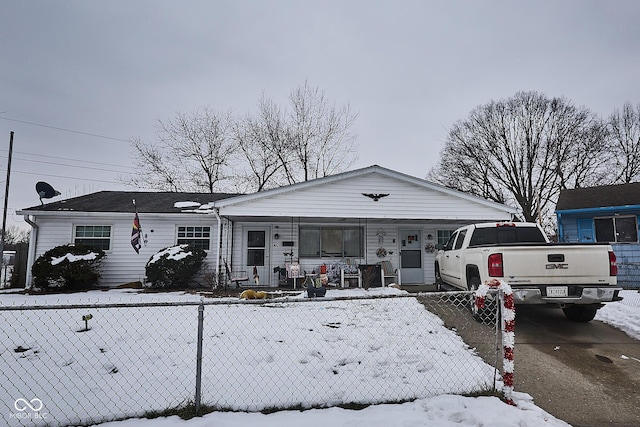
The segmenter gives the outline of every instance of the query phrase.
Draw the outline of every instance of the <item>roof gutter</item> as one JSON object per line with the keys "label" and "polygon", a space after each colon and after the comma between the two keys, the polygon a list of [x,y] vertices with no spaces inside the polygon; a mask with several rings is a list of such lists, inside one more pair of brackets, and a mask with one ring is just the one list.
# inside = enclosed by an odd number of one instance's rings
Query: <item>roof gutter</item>
{"label": "roof gutter", "polygon": [[29,215],[24,215],[24,219],[26,223],[30,225],[32,229],[30,235],[27,263],[27,267],[25,285],[25,289],[31,289],[32,285],[32,277],[31,268],[33,265],[35,260],[35,256],[36,246],[38,238],[38,226],[35,221],[31,219]]}

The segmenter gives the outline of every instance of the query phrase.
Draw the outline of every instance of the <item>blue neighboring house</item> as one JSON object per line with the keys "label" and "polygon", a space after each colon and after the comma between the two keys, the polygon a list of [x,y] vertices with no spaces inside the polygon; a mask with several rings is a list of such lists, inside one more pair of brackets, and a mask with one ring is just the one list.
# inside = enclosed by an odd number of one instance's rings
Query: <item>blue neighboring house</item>
{"label": "blue neighboring house", "polygon": [[606,242],[611,243],[617,258],[618,266],[618,285],[636,288],[640,287],[640,244],[638,238],[638,219],[640,215],[640,183],[625,184],[561,190],[556,207],[556,212],[558,228],[558,237],[560,242]]}

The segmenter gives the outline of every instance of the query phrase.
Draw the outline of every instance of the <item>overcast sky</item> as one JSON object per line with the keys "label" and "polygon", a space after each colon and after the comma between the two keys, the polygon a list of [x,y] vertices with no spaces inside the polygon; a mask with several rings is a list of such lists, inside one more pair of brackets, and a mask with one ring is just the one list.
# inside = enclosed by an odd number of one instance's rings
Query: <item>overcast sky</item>
{"label": "overcast sky", "polygon": [[15,131],[7,226],[24,224],[14,211],[39,204],[35,182],[49,181],[66,198],[101,190],[130,189],[117,182],[116,175],[132,171],[130,137],[153,142],[157,120],[173,119],[177,112],[191,112],[201,107],[244,114],[253,111],[262,93],[283,104],[290,91],[307,81],[339,105],[348,103],[358,115],[354,129],[358,136],[359,160],[354,169],[377,164],[422,179],[436,162],[450,126],[479,105],[513,96],[518,91],[538,90],[549,97],[562,96],[605,117],[626,102],[640,104],[640,1],[371,1],[367,0],[305,1],[216,1],[119,1],[7,1],[0,3],[0,180],[5,188],[10,131]]}

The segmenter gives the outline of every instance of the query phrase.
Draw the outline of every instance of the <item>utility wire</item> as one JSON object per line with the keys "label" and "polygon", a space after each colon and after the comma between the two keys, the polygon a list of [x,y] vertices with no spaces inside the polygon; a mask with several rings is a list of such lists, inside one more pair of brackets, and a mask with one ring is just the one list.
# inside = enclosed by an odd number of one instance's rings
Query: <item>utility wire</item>
{"label": "utility wire", "polygon": [[[45,164],[75,168],[102,171],[108,172],[123,173],[128,173],[127,171],[123,171],[110,169],[91,167],[87,166],[73,165],[37,160],[26,159],[13,157],[13,160],[20,160],[30,162]],[[8,158],[5,156],[0,156],[0,158]]]}
{"label": "utility wire", "polygon": [[9,118],[0,116],[0,119],[10,121],[36,126],[53,129],[61,131],[67,132],[89,136],[111,140],[130,143],[130,141],[124,139],[112,137],[96,134],[80,131],[58,127],[42,124],[26,121],[14,119]]}
{"label": "utility wire", "polygon": [[18,173],[31,175],[44,176],[60,178],[67,179],[71,179],[81,181],[89,181],[106,183],[115,184],[123,184],[120,182],[112,181],[95,179],[91,178],[81,178],[73,177],[58,175],[50,174],[36,173],[29,171],[13,171],[12,169],[12,173]]}
{"label": "utility wire", "polygon": [[[69,161],[74,161],[78,162],[96,164],[98,165],[111,166],[122,168],[128,168],[128,166],[124,166],[116,164],[100,162],[68,158],[69,157],[60,157],[31,153],[16,151],[14,153],[31,156],[34,156],[55,159]],[[0,151],[5,152],[9,151],[5,149],[0,149]]]}

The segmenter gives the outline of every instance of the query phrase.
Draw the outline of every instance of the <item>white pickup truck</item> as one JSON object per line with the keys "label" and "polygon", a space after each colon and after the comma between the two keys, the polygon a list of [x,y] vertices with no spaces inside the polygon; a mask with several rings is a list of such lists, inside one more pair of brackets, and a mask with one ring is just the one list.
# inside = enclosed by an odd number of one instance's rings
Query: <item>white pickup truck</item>
{"label": "white pickup truck", "polygon": [[[617,287],[617,272],[616,257],[610,244],[560,244],[550,243],[542,229],[536,223],[517,223],[495,222],[470,225],[457,229],[446,244],[435,246],[438,250],[435,261],[435,276],[438,289],[447,286],[463,290],[476,290],[479,285],[492,278],[503,280],[512,287],[515,304],[547,304],[562,308],[566,317],[575,321],[588,322],[594,318],[597,310],[606,302],[622,300],[618,295],[621,288]],[[480,315],[474,310],[474,318]]]}

